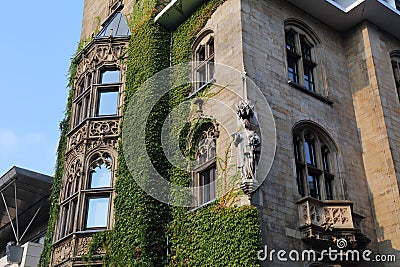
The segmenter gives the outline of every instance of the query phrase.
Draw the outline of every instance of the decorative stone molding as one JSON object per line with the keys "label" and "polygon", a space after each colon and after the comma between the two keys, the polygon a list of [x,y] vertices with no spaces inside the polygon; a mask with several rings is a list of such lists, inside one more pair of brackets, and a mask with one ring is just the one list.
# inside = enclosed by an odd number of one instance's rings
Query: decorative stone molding
{"label": "decorative stone molding", "polygon": [[87,255],[89,252],[89,248],[91,240],[92,242],[92,237],[90,236],[86,237],[83,237],[78,239],[76,251],[76,255],[79,256]]}
{"label": "decorative stone molding", "polygon": [[95,140],[89,140],[87,143],[87,149],[89,154],[92,151],[101,147],[109,147],[116,150],[118,147],[118,139],[116,138],[109,138],[105,139],[100,137],[101,138],[99,138]]}
{"label": "decorative stone molding", "polygon": [[333,203],[320,201],[309,198],[305,198],[305,200],[298,203],[299,210],[300,226],[307,226],[311,225],[318,226],[322,227],[326,229],[354,229],[353,221],[352,216],[352,203],[348,201],[336,201]]}
{"label": "decorative stone molding", "polygon": [[100,121],[92,121],[90,122],[89,131],[89,138],[105,136],[117,136],[119,133],[119,121],[117,118],[116,120]]}
{"label": "decorative stone molding", "polygon": [[73,240],[69,239],[55,246],[54,251],[54,263],[57,264],[69,259],[70,258],[71,258],[73,253],[72,246],[72,241]]}
{"label": "decorative stone molding", "polygon": [[82,142],[86,138],[87,134],[87,127],[88,126],[84,125],[69,137],[68,148],[69,149],[70,149],[75,146],[76,146]]}

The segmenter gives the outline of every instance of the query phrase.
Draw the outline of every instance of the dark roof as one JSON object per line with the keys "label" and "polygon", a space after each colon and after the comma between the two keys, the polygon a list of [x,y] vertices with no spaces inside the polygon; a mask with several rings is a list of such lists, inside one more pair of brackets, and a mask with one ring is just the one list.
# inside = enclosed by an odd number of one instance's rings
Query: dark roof
{"label": "dark roof", "polygon": [[[29,233],[41,229],[47,225],[49,210],[49,199],[53,182],[53,177],[24,169],[14,166],[0,178],[0,191],[4,196],[12,220],[16,227],[15,217],[16,219],[16,207],[15,203],[17,203],[18,212],[19,232],[20,238],[39,207],[41,208],[36,217],[22,241],[22,243],[27,241],[26,239],[33,235]],[[15,239],[8,215],[2,198],[0,195],[0,255],[8,241],[15,241]],[[16,190],[16,199],[15,196],[15,188]]]}
{"label": "dark roof", "polygon": [[124,16],[121,12],[117,11],[117,12],[112,13],[102,25],[102,30],[96,35],[95,39],[107,38],[111,36],[112,37],[129,37],[131,34],[129,27]]}

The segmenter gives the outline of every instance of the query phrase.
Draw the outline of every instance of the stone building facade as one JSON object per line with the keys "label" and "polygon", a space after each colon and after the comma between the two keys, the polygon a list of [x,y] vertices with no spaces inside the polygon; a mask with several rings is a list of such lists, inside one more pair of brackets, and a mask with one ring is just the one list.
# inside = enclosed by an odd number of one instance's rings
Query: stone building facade
{"label": "stone building facade", "polygon": [[[281,249],[302,251],[308,249],[337,248],[337,240],[344,239],[349,248],[362,251],[368,248],[375,254],[395,255],[400,261],[400,135],[400,27],[400,2],[391,0],[337,1],[330,0],[308,1],[286,0],[227,0],[213,13],[192,47],[194,60],[206,63],[195,68],[202,82],[198,89],[212,80],[221,85],[231,84],[238,96],[221,93],[213,97],[235,110],[241,99],[251,106],[259,122],[274,126],[274,130],[265,136],[276,136],[276,140],[261,139],[262,147],[276,146],[270,171],[266,177],[242,175],[241,187],[247,193],[237,201],[240,205],[250,204],[258,207],[264,246],[277,251]],[[113,228],[113,182],[117,159],[116,152],[122,112],[125,73],[124,54],[129,38],[129,29],[110,30],[116,19],[124,21],[135,7],[134,1],[85,0],[81,39],[95,37],[75,59],[78,65],[72,109],[73,117],[69,136],[62,193],[60,197],[61,212],[53,249],[53,266],[71,266],[71,259],[85,254],[92,232]],[[259,132],[259,128],[246,125],[245,117],[223,116],[219,106],[205,105],[202,112],[210,118],[217,118],[221,126],[216,141],[216,154],[222,154],[232,140],[231,133],[227,128],[242,128],[249,138],[249,131]],[[180,9],[183,17],[189,16],[193,10],[185,10],[188,1],[180,0],[159,8],[156,21],[172,32],[182,21],[175,11]],[[373,266],[368,263],[350,262],[280,262],[276,260],[267,266]],[[258,105],[261,101],[250,81],[260,88],[271,109],[274,123],[268,115],[267,107]],[[95,217],[91,226],[91,209],[104,207],[108,209],[104,219]],[[237,80],[217,64],[228,65],[244,75]],[[215,191],[200,192],[203,204],[216,197]],[[265,151],[257,165],[261,170],[270,168],[262,160],[271,159],[271,155]],[[107,169],[109,179],[93,182],[95,174]],[[196,180],[201,184],[211,183],[215,174],[208,172],[207,180]],[[234,160],[242,157],[240,148],[234,147],[232,153]],[[102,104],[112,106],[115,112],[108,113],[108,106],[102,114]],[[101,101],[103,97],[116,100],[112,103]],[[253,192],[251,182],[256,187],[259,180],[260,186]],[[381,263],[390,267],[394,263]],[[104,223],[97,225],[98,219]]]}

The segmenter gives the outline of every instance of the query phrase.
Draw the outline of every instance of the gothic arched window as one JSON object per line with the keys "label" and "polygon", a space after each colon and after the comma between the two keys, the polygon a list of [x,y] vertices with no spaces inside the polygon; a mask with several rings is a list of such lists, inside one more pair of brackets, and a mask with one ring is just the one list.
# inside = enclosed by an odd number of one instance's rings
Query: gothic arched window
{"label": "gothic arched window", "polygon": [[85,220],[84,229],[107,229],[109,225],[113,179],[113,161],[111,155],[107,152],[99,152],[91,157],[89,163],[85,195]]}
{"label": "gothic arched window", "polygon": [[196,206],[198,206],[209,202],[215,200],[216,196],[216,185],[215,187],[216,179],[216,139],[214,125],[213,127],[212,123],[206,125],[198,132],[196,140],[196,151],[195,156],[197,164],[197,168],[193,171],[193,184],[196,189],[194,193],[195,196]]}
{"label": "gothic arched window", "polygon": [[285,24],[285,40],[288,74],[289,82],[302,87],[312,92],[316,92],[316,56],[313,48],[318,44],[318,39],[312,31],[295,20],[288,20]]}
{"label": "gothic arched window", "polygon": [[82,171],[82,164],[80,159],[78,159],[69,166],[68,171],[67,178],[64,185],[63,196],[60,205],[60,212],[58,239],[70,234],[74,231],[74,227],[75,223],[77,206],[78,200],[78,196],[80,188],[81,175]]}
{"label": "gothic arched window", "polygon": [[212,31],[207,31],[199,36],[194,43],[193,52],[193,60],[194,64],[193,69],[193,78],[194,82],[193,87],[193,92],[201,88],[205,85],[211,82],[215,77],[215,66],[214,64],[215,60],[215,56],[214,35]]}
{"label": "gothic arched window", "polygon": [[333,154],[335,151],[335,147],[325,133],[320,129],[313,125],[305,124],[300,124],[295,128],[293,137],[294,149],[294,153],[296,165],[296,176],[298,192],[301,196],[309,196],[321,200],[325,199],[330,200],[334,199],[335,193],[333,184],[334,180],[334,176],[333,172],[334,166],[334,159]]}

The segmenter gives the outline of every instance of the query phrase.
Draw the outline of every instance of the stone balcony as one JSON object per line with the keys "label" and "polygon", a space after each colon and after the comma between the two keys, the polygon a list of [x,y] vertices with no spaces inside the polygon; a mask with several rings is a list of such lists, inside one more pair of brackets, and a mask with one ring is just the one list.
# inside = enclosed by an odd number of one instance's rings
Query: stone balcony
{"label": "stone balcony", "polygon": [[299,215],[299,228],[302,234],[302,240],[312,246],[319,249],[326,249],[332,246],[336,248],[336,241],[342,238],[346,239],[348,245],[345,249],[364,249],[370,241],[360,230],[355,227],[353,208],[353,202],[346,200],[330,200],[322,201],[309,197],[304,197],[297,202]]}

